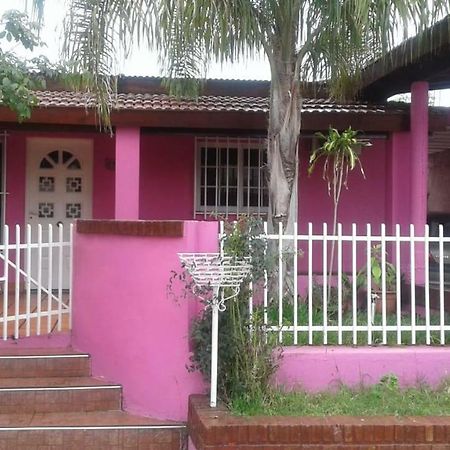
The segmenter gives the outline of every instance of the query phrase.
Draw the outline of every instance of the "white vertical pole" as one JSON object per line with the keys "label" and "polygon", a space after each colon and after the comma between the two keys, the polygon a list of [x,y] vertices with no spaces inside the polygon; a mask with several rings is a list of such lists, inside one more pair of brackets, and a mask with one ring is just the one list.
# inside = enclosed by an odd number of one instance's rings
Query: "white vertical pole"
{"label": "white vertical pole", "polygon": [[[206,144],[204,148],[204,219],[208,218],[207,217],[207,187],[208,181],[207,177],[208,163],[208,149],[209,149],[207,140],[206,139]],[[200,160],[201,158],[201,153],[200,155]],[[217,160],[216,163],[217,165]]]}
{"label": "white vertical pole", "polygon": [[313,292],[313,266],[312,268],[313,260],[313,251],[312,240],[313,226],[311,222],[308,225],[308,341],[309,345],[313,345],[313,322],[312,298]]}
{"label": "white vertical pole", "polygon": [[[219,312],[218,303],[219,288],[215,288],[214,297],[213,302],[211,306],[212,312],[212,331],[211,354],[211,375],[210,398],[210,406],[214,408],[217,406],[217,378],[218,356],[218,316]],[[223,290],[222,295],[223,297]]]}
{"label": "white vertical pole", "polygon": [[[58,227],[58,331],[62,331],[62,314],[63,288],[62,290],[63,284],[63,266],[64,262],[63,243],[63,226],[61,223]],[[71,306],[69,303],[69,309]]]}
{"label": "white vertical pole", "polygon": [[323,223],[323,344],[327,346],[327,313],[327,296],[328,292],[327,291],[328,287],[327,280],[327,253],[328,249],[327,230],[327,223]]}
{"label": "white vertical pole", "polygon": [[7,224],[4,227],[4,279],[3,306],[3,339],[7,341],[8,333],[8,300],[9,282],[8,278],[9,264],[8,265],[9,259],[9,228]]}
{"label": "white vertical pole", "polygon": [[15,253],[15,307],[14,334],[15,339],[19,339],[19,325],[20,303],[20,279],[21,257],[20,244],[21,240],[20,235],[20,226],[16,223],[15,232],[15,244],[16,242]]}
{"label": "white vertical pole", "polygon": [[382,341],[385,346],[387,343],[387,331],[386,302],[386,234],[385,225],[383,222],[381,225],[381,254],[382,284],[382,293],[381,291],[382,297]]}
{"label": "white vertical pole", "polygon": [[53,225],[49,223],[48,228],[48,268],[49,266],[48,273],[48,291],[47,314],[47,333],[50,334],[52,327],[52,309],[53,297],[52,299],[53,292],[52,281],[53,275]]}
{"label": "white vertical pole", "polygon": [[[73,298],[73,243],[74,225],[72,222],[69,226],[69,244],[70,242],[69,249],[70,253],[69,254],[69,328],[72,329],[72,316],[73,304],[72,306]],[[62,296],[61,299],[62,302]]]}
{"label": "white vertical pole", "polygon": [[440,317],[440,341],[441,345],[445,345],[444,319],[444,313],[445,315],[444,306],[444,255],[443,236],[444,238],[443,230],[443,226],[441,223],[439,226],[439,293],[440,305],[439,309]]}
{"label": "white vertical pole", "polygon": [[352,225],[352,326],[353,344],[357,346],[357,295],[356,272],[356,260],[357,256],[356,249],[356,225],[354,222]]}
{"label": "white vertical pole", "polygon": [[32,255],[31,240],[31,225],[27,223],[26,230],[26,337],[30,336],[31,332],[31,320],[30,316],[31,312],[31,259]]}
{"label": "white vertical pole", "polygon": [[338,345],[342,345],[342,319],[343,307],[342,302],[343,298],[342,287],[342,224],[338,222],[337,229],[337,235],[338,233],[337,242],[337,259],[338,281]]}
{"label": "white vertical pole", "polygon": [[401,318],[401,238],[400,225],[396,224],[396,278],[396,310],[397,332],[397,344],[401,345],[402,341]]}
{"label": "white vertical pole", "polygon": [[280,220],[278,230],[279,234],[278,238],[279,246],[278,263],[279,277],[278,282],[279,312],[278,322],[279,328],[279,343],[282,343],[283,339],[282,327],[283,323],[283,240],[282,242],[283,236],[283,230],[281,221]]}
{"label": "white vertical pole", "polygon": [[430,327],[430,308],[429,275],[429,226],[427,223],[425,226],[425,248],[424,255],[425,277],[425,312],[426,334],[426,344],[429,345],[431,344]]}
{"label": "white vertical pole", "polygon": [[41,328],[41,311],[42,289],[42,225],[38,224],[38,256],[37,279],[37,325],[36,334],[40,336]]}
{"label": "white vertical pole", "polygon": [[372,345],[372,325],[373,321],[372,310],[372,279],[371,275],[372,271],[371,266],[371,254],[372,250],[371,237],[371,226],[368,222],[366,232],[367,236],[366,247],[366,254],[367,278],[366,282],[367,288],[367,329],[368,337],[367,335],[368,345]]}
{"label": "white vertical pole", "polygon": [[[264,320],[264,326],[267,326],[268,322],[268,315],[267,311],[268,303],[268,277],[267,270],[265,267],[264,272],[264,287],[263,296],[264,314],[263,312]],[[268,241],[267,237],[268,227],[266,220],[263,225],[264,229],[264,234],[266,239],[265,243],[264,252],[264,257],[266,257],[267,253]],[[266,334],[266,338],[267,340],[267,336]]]}
{"label": "white vertical pole", "polygon": [[294,305],[294,345],[297,345],[298,341],[298,274],[297,276],[298,270],[298,258],[297,254],[298,246],[298,224],[296,220],[294,223],[294,267],[293,272],[294,280],[294,297],[293,301]]}
{"label": "white vertical pole", "polygon": [[415,235],[414,224],[410,224],[410,253],[411,271],[410,269],[411,277],[411,344],[414,345],[416,344],[416,320],[415,316],[416,314],[416,310],[415,273]]}

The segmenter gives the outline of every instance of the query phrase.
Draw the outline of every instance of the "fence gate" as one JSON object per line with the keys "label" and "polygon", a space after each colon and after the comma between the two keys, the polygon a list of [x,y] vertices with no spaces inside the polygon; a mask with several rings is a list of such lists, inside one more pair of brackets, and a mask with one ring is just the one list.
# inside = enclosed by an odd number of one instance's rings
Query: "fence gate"
{"label": "fence gate", "polygon": [[13,229],[5,225],[3,231],[3,242],[0,246],[0,285],[2,298],[0,302],[0,326],[3,340],[52,333],[50,332],[67,330],[71,328],[71,300],[73,224],[54,226],[50,224],[44,227],[40,224],[33,227],[29,225],[22,228],[17,224]]}

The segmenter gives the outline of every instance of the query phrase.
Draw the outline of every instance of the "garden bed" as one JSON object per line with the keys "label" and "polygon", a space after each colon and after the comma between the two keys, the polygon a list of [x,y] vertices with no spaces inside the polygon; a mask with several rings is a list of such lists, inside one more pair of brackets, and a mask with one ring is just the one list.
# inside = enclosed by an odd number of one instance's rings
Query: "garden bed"
{"label": "garden bed", "polygon": [[206,396],[191,396],[189,404],[189,431],[191,439],[197,450],[237,450],[241,449],[288,450],[356,450],[413,450],[446,450],[450,441],[450,416],[401,417],[389,416],[356,417],[346,416],[310,417],[301,416],[295,417],[265,416],[242,417],[231,414],[223,404],[212,410]]}

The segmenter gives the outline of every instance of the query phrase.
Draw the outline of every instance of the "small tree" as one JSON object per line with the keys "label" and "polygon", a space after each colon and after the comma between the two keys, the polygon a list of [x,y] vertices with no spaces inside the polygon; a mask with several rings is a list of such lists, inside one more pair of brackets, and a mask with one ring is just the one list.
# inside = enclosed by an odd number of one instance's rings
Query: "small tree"
{"label": "small tree", "polygon": [[[337,130],[330,127],[327,135],[320,133],[315,133],[324,143],[312,152],[310,157],[308,172],[310,176],[318,163],[323,160],[323,169],[322,173],[323,179],[327,182],[328,194],[332,197],[333,203],[333,235],[337,235],[338,211],[343,186],[348,190],[348,176],[357,166],[365,179],[365,174],[359,157],[362,147],[372,145],[369,141],[358,138],[358,132],[354,130],[350,127],[341,133]],[[331,279],[334,261],[335,240],[331,243],[331,254],[329,270],[329,281]]]}

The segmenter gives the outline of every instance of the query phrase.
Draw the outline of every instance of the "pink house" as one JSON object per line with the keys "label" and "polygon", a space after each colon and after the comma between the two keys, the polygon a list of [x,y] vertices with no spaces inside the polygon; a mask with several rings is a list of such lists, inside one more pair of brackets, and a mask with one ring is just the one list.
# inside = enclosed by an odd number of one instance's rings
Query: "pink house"
{"label": "pink house", "polygon": [[[83,94],[54,90],[36,93],[40,101],[30,120],[18,125],[13,114],[5,109],[0,110],[0,120],[4,133],[2,149],[2,219],[6,224],[44,223],[67,223],[76,219],[179,220],[208,219],[212,214],[265,213],[267,206],[267,190],[265,186],[264,138],[267,119],[268,82],[210,80],[199,100],[174,100],[161,91],[159,79],[128,78],[121,81],[112,120],[114,135],[99,131],[92,106]],[[427,85],[418,83],[413,86],[413,102],[410,109],[407,105],[354,103],[345,105],[321,99],[305,101],[300,145],[299,220],[301,226],[309,222],[320,224],[331,220],[332,204],[319,170],[309,178],[306,173],[309,152],[314,142],[314,133],[332,126],[341,129],[349,126],[362,131],[373,145],[361,155],[367,179],[355,173],[350,175],[349,190],[343,194],[340,219],[345,226],[353,222],[361,224],[425,224],[427,212],[427,199],[434,212],[447,212],[448,206],[442,191],[444,187],[430,176],[431,191],[427,191],[428,147],[434,136],[444,132],[450,121],[447,108],[427,108]],[[430,168],[443,176],[442,165]]]}
{"label": "pink house", "polygon": [[[1,146],[0,151],[0,228],[4,233],[0,259],[5,260],[0,318],[2,338],[0,350],[0,446],[7,441],[6,448],[34,448],[46,444],[52,432],[56,432],[62,448],[167,448],[179,448],[183,440],[189,395],[206,391],[199,373],[188,373],[190,320],[200,311],[198,303],[168,301],[166,289],[171,270],[179,268],[178,252],[218,252],[217,214],[234,218],[240,214],[266,215],[268,205],[265,160],[269,83],[264,81],[208,80],[198,100],[176,99],[165,93],[158,78],[121,77],[111,116],[114,134],[99,131],[92,98],[50,84],[47,91],[37,92],[38,103],[30,119],[20,125],[11,111],[0,107]],[[384,71],[368,68],[359,102],[343,104],[325,99],[306,99],[303,106],[299,182],[299,231],[305,234],[311,221],[315,230],[332,221],[332,203],[319,170],[307,177],[307,161],[317,133],[330,127],[359,129],[372,144],[361,156],[366,178],[355,172],[350,175],[348,191],[343,192],[339,219],[344,233],[351,234],[353,222],[361,233],[369,222],[377,234],[383,224],[391,235],[399,223],[404,234],[412,223],[420,235],[430,215],[450,215],[448,184],[450,177],[450,108],[428,107],[428,89],[450,85],[448,54],[443,67],[418,63],[413,68],[391,67]],[[416,324],[415,301],[411,301],[412,332],[427,332],[427,346],[397,347],[347,347],[289,347],[276,380],[290,387],[299,383],[311,390],[326,388],[336,380],[355,385],[363,377],[371,382],[394,370],[405,386],[423,378],[436,385],[450,370],[446,346],[430,348],[430,323]],[[444,319],[446,307],[442,282],[438,308],[441,321],[432,329],[445,345],[450,326]],[[411,90],[412,105],[385,102],[390,94]],[[368,320],[359,331],[355,320],[352,332],[377,333],[377,324]],[[399,294],[396,313],[401,345],[402,306]],[[16,425],[8,417],[19,409],[24,415]],[[412,277],[411,297],[423,279]],[[425,256],[421,242],[410,254]],[[19,447],[18,431],[27,437],[25,447]],[[157,419],[125,415],[121,409]],[[426,316],[429,321],[430,300],[425,294]],[[370,314],[370,288],[365,313]],[[357,300],[354,293],[353,314],[356,318]],[[73,235],[68,225],[77,222]],[[37,267],[29,270],[34,257]]]}

